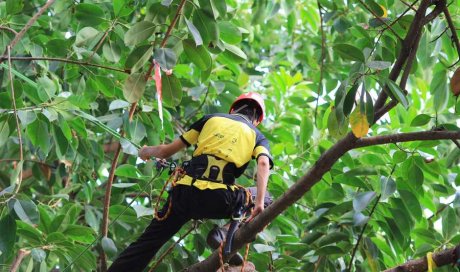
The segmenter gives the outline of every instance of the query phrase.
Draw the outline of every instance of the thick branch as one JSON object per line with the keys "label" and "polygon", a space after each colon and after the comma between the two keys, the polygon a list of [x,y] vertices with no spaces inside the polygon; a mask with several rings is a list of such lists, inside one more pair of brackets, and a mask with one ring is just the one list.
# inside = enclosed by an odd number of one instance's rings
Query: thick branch
{"label": "thick branch", "polygon": [[402,142],[415,141],[438,140],[456,139],[460,139],[460,131],[425,131],[421,132],[405,133],[371,137],[363,138],[357,140],[354,146],[356,148],[377,145]]}
{"label": "thick branch", "polygon": [[[12,49],[19,41],[27,31],[38,19],[55,1],[56,0],[48,0],[46,4],[30,19],[24,27],[15,37],[10,43],[8,46]],[[0,63],[4,61],[6,59],[2,58],[4,59],[0,59]],[[5,57],[7,54],[7,50],[5,50],[4,55]]]}
{"label": "thick branch", "polygon": [[[427,0],[423,0],[421,4],[415,15],[410,28],[405,37],[401,51],[389,75],[389,79],[395,81],[401,73],[402,69],[412,50],[417,39],[418,33],[422,31],[423,24],[423,20],[427,9],[430,5],[431,1]],[[382,91],[379,95],[375,103],[374,108],[378,111],[384,106],[388,96],[386,92]],[[376,114],[374,119],[377,120],[378,119]]]}
{"label": "thick branch", "polygon": [[[319,181],[325,173],[329,171],[335,162],[347,152],[352,149],[374,145],[402,142],[424,140],[455,139],[460,139],[460,132],[444,131],[429,131],[425,132],[421,132],[397,134],[357,139],[350,133],[334,145],[319,158],[314,166],[278,199],[268,207],[251,222],[244,226],[236,233],[232,253],[224,258],[226,260],[246,243],[251,241],[256,235],[260,231],[280,214],[304,195],[314,185]],[[212,255],[205,260],[190,267],[188,271],[207,271],[216,270],[219,266],[219,259],[218,252],[214,251]]]}
{"label": "thick branch", "polygon": [[[460,249],[460,244],[458,246],[435,253],[433,253],[432,257],[434,262],[435,262],[437,267],[445,266],[446,265],[455,264],[460,257],[459,255]],[[406,263],[390,269],[385,270],[384,272],[421,272],[427,271],[428,267],[426,256],[418,259],[409,261]]]}
{"label": "thick branch", "polygon": [[[67,59],[62,58],[44,57],[11,57],[11,60],[24,61],[33,61],[38,60],[53,61],[69,63],[78,65],[95,67],[124,73],[130,73],[130,70],[125,70],[117,68],[106,66],[96,64],[88,62],[84,62]],[[4,60],[8,58],[4,56],[0,58],[0,63]]]}

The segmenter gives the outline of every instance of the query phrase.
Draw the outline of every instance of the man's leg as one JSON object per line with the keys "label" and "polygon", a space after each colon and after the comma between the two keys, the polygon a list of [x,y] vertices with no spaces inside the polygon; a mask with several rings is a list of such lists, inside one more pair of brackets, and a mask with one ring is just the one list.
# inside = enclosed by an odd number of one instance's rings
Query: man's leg
{"label": "man's leg", "polygon": [[[220,245],[226,238],[230,223],[228,223],[221,227],[216,225],[208,234],[207,239],[207,243],[213,250],[217,249]],[[229,260],[229,264],[233,266],[237,266],[242,265],[243,261],[243,257],[238,253]],[[272,196],[267,191],[264,200],[264,206],[265,208],[273,202]],[[252,200],[254,201],[257,195],[257,187],[250,187],[246,189],[248,189],[251,194]]]}
{"label": "man's leg", "polygon": [[[125,272],[127,271],[132,272],[143,271],[153,257],[157,252],[174,234],[178,232],[185,223],[191,219],[177,211],[173,201],[173,207],[171,212],[167,218],[163,221],[158,221],[154,218],[141,236],[120,254],[108,270],[110,272],[118,272],[116,271]],[[168,201],[164,206],[160,214],[162,217],[166,212],[170,200],[168,197]],[[174,201],[180,201],[180,200],[174,197]]]}

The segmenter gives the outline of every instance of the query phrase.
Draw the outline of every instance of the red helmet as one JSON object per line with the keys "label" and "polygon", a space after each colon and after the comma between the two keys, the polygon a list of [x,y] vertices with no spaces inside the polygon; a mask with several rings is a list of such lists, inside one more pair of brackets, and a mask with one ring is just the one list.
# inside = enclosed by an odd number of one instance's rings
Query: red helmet
{"label": "red helmet", "polygon": [[232,104],[229,111],[230,113],[233,109],[234,110],[235,105],[240,101],[245,100],[251,100],[255,102],[258,106],[258,108],[261,113],[261,114],[258,119],[258,122],[262,122],[263,119],[265,115],[265,106],[264,101],[260,94],[253,92],[249,92],[247,93],[241,94]]}

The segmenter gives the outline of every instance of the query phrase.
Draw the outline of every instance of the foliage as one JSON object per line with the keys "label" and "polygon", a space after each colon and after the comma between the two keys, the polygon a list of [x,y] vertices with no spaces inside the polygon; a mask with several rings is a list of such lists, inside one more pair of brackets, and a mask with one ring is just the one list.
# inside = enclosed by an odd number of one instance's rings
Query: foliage
{"label": "foliage", "polygon": [[[152,208],[167,172],[151,182],[151,177],[157,173],[152,162],[139,163],[135,145],[166,143],[177,137],[180,131],[203,114],[227,111],[234,97],[246,90],[257,90],[266,98],[267,118],[260,129],[269,138],[276,167],[270,178],[269,191],[277,199],[306,172],[328,148],[351,130],[357,138],[438,129],[459,131],[458,114],[460,104],[449,91],[449,79],[456,68],[451,66],[458,58],[445,17],[438,17],[423,29],[415,61],[410,70],[408,84],[404,90],[388,75],[403,47],[402,40],[414,18],[414,11],[401,1],[266,1],[204,0],[186,1],[177,23],[169,36],[167,32],[182,1],[130,0],[94,0],[84,1],[58,0],[39,18],[12,49],[12,68],[3,57],[0,72],[0,202],[0,265],[11,265],[19,249],[31,250],[20,268],[49,271],[57,267],[88,271],[97,269],[96,261],[103,251],[112,259],[141,233],[152,217]],[[312,189],[270,224],[252,245],[249,257],[259,271],[339,271],[351,266],[353,271],[379,271],[460,243],[459,224],[460,149],[450,141],[435,140],[365,147],[345,153]],[[206,234],[215,222],[207,220],[192,235],[188,235],[158,267],[158,271],[179,271],[209,255],[211,251],[205,244]],[[5,48],[45,2],[41,0],[23,1],[0,1],[0,48]],[[113,157],[112,144],[120,140],[124,152],[122,163],[116,168],[109,213],[109,236],[100,238],[105,189]],[[148,78],[153,59],[161,66],[165,123],[162,128],[156,99],[155,81]],[[374,102],[383,90],[399,104],[374,125]],[[15,116],[20,120],[24,160],[18,160],[20,152]],[[459,0],[448,7],[458,27]],[[136,101],[139,105],[133,120],[129,120],[129,106]],[[244,185],[253,185],[250,173],[238,182]],[[133,143],[115,136],[121,131]],[[158,254],[157,258],[175,242],[171,241]],[[138,193],[142,193],[131,207],[127,206]],[[186,159],[187,154],[179,154],[174,160]],[[13,73],[12,91],[8,72]],[[352,251],[357,251],[350,266]],[[16,114],[13,108],[14,99],[18,110]]]}

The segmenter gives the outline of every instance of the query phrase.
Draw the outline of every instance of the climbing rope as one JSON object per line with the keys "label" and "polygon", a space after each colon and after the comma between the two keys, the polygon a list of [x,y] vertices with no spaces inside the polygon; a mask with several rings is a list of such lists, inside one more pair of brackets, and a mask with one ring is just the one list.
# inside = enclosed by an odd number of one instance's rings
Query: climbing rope
{"label": "climbing rope", "polygon": [[167,181],[165,182],[161,191],[158,197],[155,205],[154,214],[155,219],[159,221],[162,221],[166,220],[171,212],[172,205],[172,201],[173,201],[171,197],[166,201],[169,201],[168,207],[166,213],[162,216],[160,216],[158,210],[162,195],[170,183],[173,187],[175,186],[177,181],[182,178],[185,174],[185,173],[184,169],[180,167],[176,167],[176,165],[175,164],[171,164],[170,169],[171,174]]}

